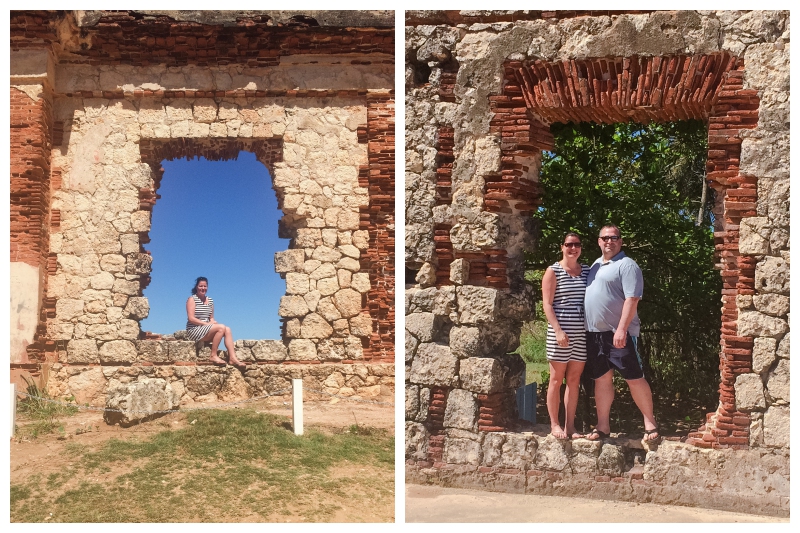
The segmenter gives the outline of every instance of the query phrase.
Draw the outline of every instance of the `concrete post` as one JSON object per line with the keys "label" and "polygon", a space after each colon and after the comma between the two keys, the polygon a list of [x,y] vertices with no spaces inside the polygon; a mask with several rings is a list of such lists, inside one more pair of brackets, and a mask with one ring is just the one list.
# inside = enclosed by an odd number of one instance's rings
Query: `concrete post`
{"label": "concrete post", "polygon": [[292,402],[293,424],[294,435],[303,435],[303,406],[302,379],[292,379]]}

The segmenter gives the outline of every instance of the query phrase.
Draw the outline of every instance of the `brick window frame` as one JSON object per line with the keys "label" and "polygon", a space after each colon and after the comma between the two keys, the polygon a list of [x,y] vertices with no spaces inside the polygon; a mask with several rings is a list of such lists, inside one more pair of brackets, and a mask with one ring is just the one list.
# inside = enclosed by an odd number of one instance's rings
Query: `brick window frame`
{"label": "brick window frame", "polygon": [[[749,414],[735,409],[735,376],[751,372],[753,337],[737,335],[737,295],[755,295],[756,257],[739,253],[739,224],[742,218],[756,216],[757,177],[740,174],[741,131],[757,127],[759,101],[757,91],[743,89],[744,60],[723,52],[711,54],[645,57],[641,56],[555,61],[504,61],[503,87],[500,94],[488,96],[493,115],[489,129],[501,139],[501,170],[486,179],[485,210],[528,218],[542,202],[542,190],[535,177],[527,173],[529,162],[541,157],[541,151],[554,149],[550,125],[555,122],[587,122],[610,123],[632,120],[640,122],[700,119],[708,125],[707,180],[717,194],[716,218],[714,236],[716,266],[723,278],[719,402],[717,409],[706,415],[706,423],[688,435],[687,442],[703,448],[749,448]],[[484,257],[501,266],[507,257],[486,249]],[[489,282],[489,286],[503,286]]]}

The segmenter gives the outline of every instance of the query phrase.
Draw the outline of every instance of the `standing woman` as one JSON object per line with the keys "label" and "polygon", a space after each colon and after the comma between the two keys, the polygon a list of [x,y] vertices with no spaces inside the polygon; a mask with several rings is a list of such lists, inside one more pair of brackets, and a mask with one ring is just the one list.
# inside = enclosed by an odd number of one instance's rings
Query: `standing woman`
{"label": "standing woman", "polygon": [[[581,252],[581,240],[577,234],[571,232],[566,234],[561,248],[562,259],[546,269],[542,282],[543,309],[548,321],[546,344],[546,353],[549,364],[550,374],[547,396],[547,406],[551,424],[551,434],[560,439],[582,437],[575,431],[574,420],[577,406],[580,379],[586,360],[586,343],[584,309],[584,297],[589,267],[578,263]],[[564,397],[566,417],[563,428],[559,423],[560,388],[566,375],[566,389]]]}
{"label": "standing woman", "polygon": [[195,341],[212,341],[211,356],[209,360],[217,366],[225,366],[226,362],[218,356],[218,347],[224,336],[226,347],[228,351],[230,364],[239,369],[243,369],[247,366],[236,358],[231,329],[223,324],[217,322],[214,318],[214,310],[213,299],[207,296],[208,280],[204,277],[198,277],[192,290],[192,295],[187,301],[186,306],[188,318],[186,328],[188,338]]}

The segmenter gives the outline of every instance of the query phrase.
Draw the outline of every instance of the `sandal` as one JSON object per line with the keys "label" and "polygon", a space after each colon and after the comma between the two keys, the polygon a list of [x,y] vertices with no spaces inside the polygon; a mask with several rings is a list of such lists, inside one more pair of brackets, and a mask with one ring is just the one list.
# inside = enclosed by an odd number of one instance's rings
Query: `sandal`
{"label": "sandal", "polygon": [[[660,434],[658,426],[650,430],[645,430],[642,442],[649,444],[660,444],[662,438]],[[656,437],[650,437],[655,433]]]}
{"label": "sandal", "polygon": [[237,363],[229,363],[233,366],[239,370],[242,371],[246,370],[247,366],[246,363],[239,361],[235,362]]}
{"label": "sandal", "polygon": [[[595,428],[589,434],[584,436],[587,440],[594,442],[598,442],[610,437],[610,433],[603,432]],[[598,438],[591,438],[596,435]]]}
{"label": "sandal", "polygon": [[209,359],[209,362],[213,365],[219,367],[223,367],[227,366],[227,363],[223,360],[215,361],[211,359]]}
{"label": "sandal", "polygon": [[585,435],[577,432],[573,432],[570,437],[571,441],[572,440],[583,438],[585,437]]}

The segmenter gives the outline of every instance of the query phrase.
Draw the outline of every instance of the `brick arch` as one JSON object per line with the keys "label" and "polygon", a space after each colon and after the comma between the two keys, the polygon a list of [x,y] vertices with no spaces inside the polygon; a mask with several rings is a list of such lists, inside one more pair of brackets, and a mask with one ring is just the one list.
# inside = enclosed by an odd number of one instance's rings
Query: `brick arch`
{"label": "brick arch", "polygon": [[[739,223],[743,217],[756,216],[756,177],[740,175],[739,158],[743,131],[757,126],[759,101],[756,90],[743,90],[744,61],[725,52],[703,55],[680,55],[656,57],[623,57],[557,61],[505,61],[504,66],[504,84],[501,94],[489,97],[493,116],[489,131],[500,135],[502,156],[500,172],[485,179],[485,211],[528,218],[543,201],[537,173],[532,171],[530,163],[541,157],[541,150],[553,150],[553,138],[548,127],[555,122],[590,122],[609,123],[632,120],[640,122],[702,119],[709,125],[707,177],[719,200],[715,212],[715,259],[723,277],[719,404],[715,412],[707,414],[707,423],[690,435],[688,441],[698,446],[747,448],[750,422],[749,415],[736,409],[734,390],[736,376],[751,371],[753,338],[738,336],[736,296],[755,294],[756,257],[739,253]],[[488,258],[494,251],[484,251]]]}

